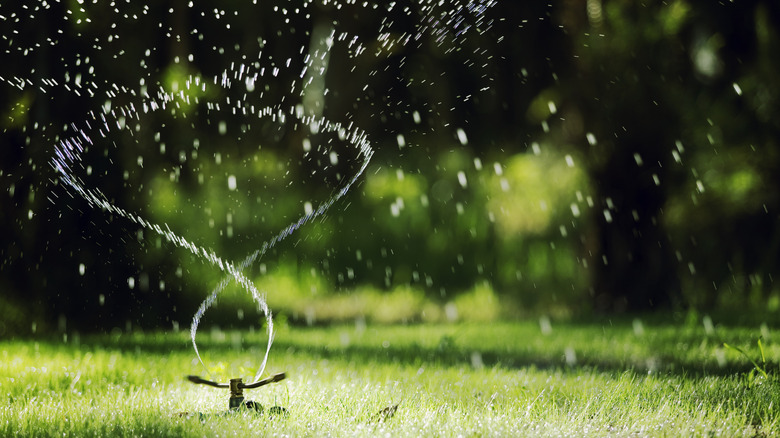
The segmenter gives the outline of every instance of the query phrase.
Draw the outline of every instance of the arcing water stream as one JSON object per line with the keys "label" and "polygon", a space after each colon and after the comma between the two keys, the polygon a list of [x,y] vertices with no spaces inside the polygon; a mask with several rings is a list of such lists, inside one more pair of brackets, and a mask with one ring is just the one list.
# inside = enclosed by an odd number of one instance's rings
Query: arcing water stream
{"label": "arcing water stream", "polygon": [[[50,164],[57,174],[55,184],[62,184],[72,196],[79,196],[93,208],[129,221],[162,237],[171,244],[185,249],[223,272],[225,276],[202,303],[193,317],[190,332],[195,353],[207,371],[196,342],[196,333],[202,317],[233,280],[249,293],[266,318],[268,343],[254,379],[260,379],[266,365],[274,336],[272,313],[262,293],[245,274],[248,268],[264,257],[271,248],[304,225],[322,215],[347,193],[364,172],[374,152],[367,135],[352,123],[340,123],[322,117],[323,100],[328,93],[325,77],[331,52],[337,49],[345,51],[355,64],[362,58],[388,58],[395,47],[418,44],[423,35],[453,51],[473,32],[483,32],[492,26],[485,18],[485,11],[495,5],[495,0],[440,2],[417,0],[405,6],[396,2],[382,3],[321,0],[288,7],[258,5],[258,14],[272,8],[275,17],[287,23],[314,20],[321,8],[380,10],[385,14],[377,31],[369,39],[340,30],[337,22],[327,26],[313,27],[310,44],[290,53],[286,61],[264,54],[262,40],[260,53],[253,59],[230,59],[222,47],[212,46],[213,53],[195,55],[225,59],[230,66],[211,78],[189,73],[184,83],[171,86],[153,78],[147,66],[151,51],[140,62],[139,72],[140,86],[112,82],[93,66],[87,68],[91,58],[77,53],[75,60],[62,60],[73,69],[62,76],[43,77],[32,62],[28,71],[21,61],[16,63],[10,73],[0,72],[0,82],[13,87],[42,94],[66,91],[80,97],[87,96],[107,102],[69,127],[55,143]],[[228,261],[210,249],[174,231],[166,224],[153,223],[135,212],[118,205],[94,183],[88,150],[103,150],[109,162],[118,151],[117,136],[133,137],[149,115],[164,113],[186,118],[187,108],[193,105],[204,110],[207,121],[219,122],[224,116],[240,114],[249,126],[259,120],[280,126],[288,124],[312,134],[332,135],[354,151],[355,171],[343,179],[331,196],[290,224],[238,262]],[[111,30],[91,41],[79,29],[89,24],[92,14],[98,15],[100,6],[88,5],[81,1],[68,7],[41,1],[31,7],[14,8],[6,5],[0,9],[0,20],[4,28],[0,36],[8,48],[6,54],[22,61],[76,42],[93,46],[90,50],[113,51],[115,59],[126,57],[131,48],[121,45],[135,22],[154,22],[147,6],[136,12],[131,5],[114,5],[102,12],[112,15]],[[16,36],[43,24],[56,26],[58,37],[22,44]],[[260,86],[289,77],[294,78],[280,101],[270,103]],[[200,15],[213,14],[213,26],[223,25],[230,32],[239,24],[230,22],[238,15],[222,9],[209,11],[205,6]],[[191,34],[202,39],[211,29],[176,29],[172,24],[168,29],[171,42]],[[393,15],[414,22],[413,31],[396,28]],[[197,10],[199,6],[189,2],[188,9]],[[161,27],[166,18],[159,17]],[[296,30],[290,25],[290,35]]]}

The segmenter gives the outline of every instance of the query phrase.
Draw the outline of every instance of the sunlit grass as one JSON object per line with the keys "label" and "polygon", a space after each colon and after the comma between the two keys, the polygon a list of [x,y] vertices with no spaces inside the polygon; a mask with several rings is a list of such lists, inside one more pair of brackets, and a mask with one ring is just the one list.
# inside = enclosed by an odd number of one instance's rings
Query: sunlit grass
{"label": "sunlit grass", "polygon": [[[682,327],[634,323],[549,324],[542,322],[389,326],[354,324],[314,328],[281,327],[267,368],[270,373],[285,371],[289,377],[285,381],[245,392],[245,396],[268,407],[279,405],[289,410],[289,418],[270,418],[263,414],[214,415],[227,409],[227,391],[186,383],[184,375],[203,374],[184,333],[138,334],[71,337],[66,342],[49,340],[7,341],[0,343],[0,436],[241,436],[245,435],[356,436],[771,436],[780,433],[778,422],[779,384],[776,373],[780,350],[770,339],[777,333],[766,328]],[[251,376],[263,349],[263,335],[204,331],[198,342],[218,379]],[[757,357],[757,338],[763,330],[768,378],[747,379],[752,363],[739,353],[722,347],[723,340]],[[393,416],[386,418],[380,412],[397,406]]]}

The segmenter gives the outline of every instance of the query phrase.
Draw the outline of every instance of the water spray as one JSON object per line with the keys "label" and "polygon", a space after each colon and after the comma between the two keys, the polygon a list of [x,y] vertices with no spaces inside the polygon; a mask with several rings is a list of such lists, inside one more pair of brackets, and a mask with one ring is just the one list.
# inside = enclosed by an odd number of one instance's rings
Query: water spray
{"label": "water spray", "polygon": [[[452,50],[472,32],[485,32],[493,23],[485,17],[484,11],[496,4],[496,0],[455,1],[454,13],[442,14],[443,4],[420,0],[414,3],[417,8],[404,8],[403,13],[418,18],[416,35],[393,31],[392,20],[383,20],[378,30],[379,52],[366,51],[366,45],[355,36],[330,28],[322,31],[326,41],[312,45],[304,61],[303,69],[292,82],[290,92],[303,98],[304,103],[295,106],[283,101],[262,109],[263,93],[257,99],[257,106],[239,101],[210,101],[206,94],[189,96],[182,91],[165,90],[161,84],[155,94],[144,85],[139,92],[113,83],[105,83],[109,103],[90,113],[81,124],[71,124],[72,132],[56,142],[50,164],[56,174],[56,181],[67,189],[70,195],[81,198],[93,208],[127,220],[162,237],[175,246],[184,249],[223,272],[223,279],[202,303],[193,317],[190,329],[192,344],[197,358],[209,374],[197,346],[196,333],[202,317],[230,283],[235,282],[248,292],[266,318],[268,339],[264,355],[252,383],[244,383],[241,378],[231,378],[227,384],[188,375],[189,382],[230,390],[229,412],[247,410],[262,411],[260,404],[244,399],[243,390],[257,388],[286,379],[286,373],[279,373],[261,380],[274,336],[272,316],[264,296],[244,273],[258,260],[262,258],[278,243],[304,225],[325,214],[330,207],[344,196],[366,170],[374,151],[365,133],[350,122],[346,125],[326,119],[305,102],[309,84],[316,83],[324,89],[324,75],[330,50],[335,46],[349,48],[352,57],[362,56],[389,57],[395,44],[404,45],[423,34],[433,35],[437,45],[450,46]],[[296,129],[309,129],[312,134],[332,134],[357,152],[358,168],[324,201],[278,233],[241,261],[233,263],[221,257],[211,250],[177,234],[164,223],[157,224],[128,209],[118,206],[96,186],[90,185],[82,176],[91,174],[91,166],[86,161],[86,152],[99,144],[116,146],[115,135],[120,132],[135,136],[143,114],[174,110],[193,103],[203,105],[207,116],[213,111],[230,111],[234,114],[242,114],[248,119],[269,119],[280,126],[289,120]],[[249,94],[267,77],[266,72],[276,77],[281,69],[291,68],[289,59],[285,67],[276,67],[274,61],[261,50],[255,65],[240,63],[207,80],[197,76],[189,76],[184,85],[185,89],[196,88],[205,93],[207,86],[224,89],[245,87]],[[25,76],[0,77],[0,83],[6,83],[22,90],[35,86],[44,94],[60,85],[62,78],[47,78],[34,83]],[[79,96],[86,93],[93,97],[102,83],[91,73],[82,80],[78,74],[76,80],[64,88]],[[0,36],[12,46],[14,40],[5,36],[16,32],[15,26],[30,25],[25,21],[7,22]],[[364,8],[384,7],[388,13],[399,7],[394,3],[366,2]],[[122,105],[109,104],[119,94],[124,94],[133,102]],[[17,47],[15,53],[35,53],[36,47]],[[282,412],[283,408],[273,407],[269,413]],[[260,61],[275,67],[266,69]],[[31,70],[27,77],[39,77]],[[59,40],[52,40],[51,46],[59,45]]]}

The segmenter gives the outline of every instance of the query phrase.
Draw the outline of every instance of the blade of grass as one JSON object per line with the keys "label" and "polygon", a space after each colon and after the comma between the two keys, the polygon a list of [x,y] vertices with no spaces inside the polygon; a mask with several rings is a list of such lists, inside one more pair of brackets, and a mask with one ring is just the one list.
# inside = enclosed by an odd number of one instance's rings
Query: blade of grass
{"label": "blade of grass", "polygon": [[[723,342],[724,347],[737,351],[750,361],[754,366],[755,370],[759,372],[764,378],[768,378],[767,372],[754,360],[744,351],[741,348],[734,346],[727,344],[729,343]],[[759,339],[759,348],[761,345]],[[762,351],[762,359],[763,357],[763,349]]]}

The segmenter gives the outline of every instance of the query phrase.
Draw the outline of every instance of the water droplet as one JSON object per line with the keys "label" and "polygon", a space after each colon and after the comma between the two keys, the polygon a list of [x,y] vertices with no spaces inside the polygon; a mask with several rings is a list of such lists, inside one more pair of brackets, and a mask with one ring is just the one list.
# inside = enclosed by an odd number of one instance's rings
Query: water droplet
{"label": "water droplet", "polygon": [[461,144],[465,146],[468,142],[468,140],[467,136],[465,132],[462,128],[458,128],[457,131],[457,136]]}
{"label": "water droplet", "polygon": [[394,217],[398,217],[400,214],[400,210],[399,206],[395,203],[393,203],[390,205],[391,215]]}
{"label": "water droplet", "polygon": [[228,186],[229,190],[233,191],[236,190],[237,186],[237,184],[235,175],[229,175],[228,178]]}
{"label": "water droplet", "polygon": [[549,335],[552,331],[551,320],[546,316],[542,316],[539,318],[539,322],[541,333],[544,335]]}
{"label": "water droplet", "polygon": [[565,156],[565,160],[568,167],[573,168],[575,164],[572,156],[568,154],[566,155]]}
{"label": "water droplet", "polygon": [[734,84],[733,82],[733,87],[737,95],[741,96],[742,94],[742,90],[740,86],[735,82]]}
{"label": "water droplet", "polygon": [[304,203],[304,211],[307,216],[312,214],[313,212],[313,208],[312,203],[307,201],[307,202]]}
{"label": "water droplet", "polygon": [[397,137],[397,143],[400,150],[406,146],[406,142],[404,137],[403,134],[398,134]]}
{"label": "water droplet", "polygon": [[576,217],[580,217],[581,213],[578,205],[574,203],[573,202],[570,206],[572,213],[572,214],[576,219]]}
{"label": "water droplet", "polygon": [[[450,302],[448,302],[445,306],[445,315],[448,321],[454,321],[458,319],[458,311],[457,307],[454,303]],[[427,282],[428,278],[426,278]]]}
{"label": "water droplet", "polygon": [[708,336],[714,334],[715,330],[714,324],[711,317],[709,315],[705,315],[702,320],[703,325],[705,330],[705,332]]}
{"label": "water droplet", "polygon": [[473,368],[479,370],[484,368],[484,364],[481,353],[474,351],[476,352],[472,352],[471,357],[471,363]]}
{"label": "water droplet", "polygon": [[604,209],[603,213],[606,221],[608,223],[612,223],[613,219],[611,213],[608,209]]}
{"label": "water droplet", "polygon": [[594,134],[589,132],[589,133],[586,134],[586,138],[589,144],[589,145],[594,146],[598,143],[596,138]]}
{"label": "water droplet", "polygon": [[462,188],[467,188],[468,184],[466,175],[463,171],[459,171],[457,175],[458,181]]}
{"label": "water droplet", "polygon": [[338,155],[335,151],[331,151],[329,155],[329,158],[331,165],[335,165],[334,166],[338,164]]}
{"label": "water droplet", "polygon": [[134,289],[135,285],[135,278],[133,277],[128,277],[127,281],[129,289]]}
{"label": "water droplet", "polygon": [[85,275],[85,272],[86,268],[84,263],[80,263],[79,266],[78,271],[79,269],[79,273],[81,276]]}
{"label": "water droplet", "polygon": [[643,336],[644,334],[644,330],[643,323],[638,319],[634,319],[633,322],[633,331],[636,336]]}
{"label": "water droplet", "polygon": [[575,366],[577,363],[577,358],[575,350],[571,347],[567,347],[565,350],[564,354],[565,358],[565,361],[568,366]]}
{"label": "water droplet", "polygon": [[637,166],[641,167],[643,165],[643,161],[640,154],[638,153],[634,153],[633,156]]}

